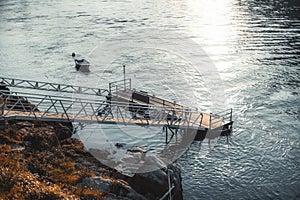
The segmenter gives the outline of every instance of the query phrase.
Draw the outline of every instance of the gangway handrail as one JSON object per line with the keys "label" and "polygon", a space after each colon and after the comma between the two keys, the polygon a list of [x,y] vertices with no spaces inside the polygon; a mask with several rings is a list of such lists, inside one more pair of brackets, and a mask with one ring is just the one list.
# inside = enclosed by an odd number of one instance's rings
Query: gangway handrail
{"label": "gangway handrail", "polygon": [[[153,95],[150,95],[146,92],[141,91],[137,91],[133,89],[133,90],[129,91],[125,91],[128,93],[128,92],[132,92],[142,94],[147,94],[147,97],[149,97],[149,103],[144,102],[134,99],[130,98],[127,100],[131,100],[135,103],[137,103],[141,105],[156,105],[156,107],[171,107],[175,109],[176,110],[187,110],[198,111],[198,109],[194,107],[191,107],[184,105],[177,104],[177,103],[173,101],[173,102],[169,100],[163,99],[158,98]],[[112,96],[113,98],[116,97],[118,98],[120,94],[118,93],[112,93]],[[123,93],[120,95],[124,95]],[[157,105],[160,104],[160,106]],[[129,96],[131,96],[130,94]],[[155,103],[157,104],[154,104]]]}
{"label": "gangway handrail", "polygon": [[[113,110],[117,111],[117,115],[120,114],[121,118],[125,124],[125,113],[128,112],[128,105],[121,105],[105,103],[95,102],[85,102],[80,99],[76,99],[74,102],[72,99],[56,99],[49,95],[34,97],[34,99],[30,99],[30,96],[26,96],[18,97],[12,94],[1,94],[0,97],[2,100],[0,106],[2,110],[1,115],[1,120],[8,116],[10,116],[13,111],[21,112],[20,118],[28,116],[28,118],[32,114],[40,113],[40,118],[44,118],[49,115],[54,114],[61,115],[61,120],[65,119],[64,116],[67,116],[68,120],[76,120],[78,116],[80,121],[80,117],[94,117],[98,118],[99,112],[102,108],[107,108],[111,112],[106,114],[102,121],[106,119],[110,114],[114,118],[112,111]],[[185,116],[177,110],[164,108],[160,110],[154,107],[153,108],[147,108],[154,111],[159,111],[154,114],[154,118],[151,119],[153,123],[159,124],[164,123],[163,120],[169,120],[174,124],[176,123],[181,124],[186,122],[190,122],[194,128],[200,125],[198,121],[188,119],[186,118],[192,114]],[[175,111],[179,117],[182,117],[182,121],[174,118],[175,116],[173,115],[172,119],[168,119],[170,115],[170,113],[174,113]],[[137,106],[136,112],[143,110],[144,106]],[[11,104],[7,104],[9,99],[9,97],[13,97]],[[22,99],[27,100],[26,105],[23,105]],[[34,101],[29,102],[28,99],[32,100]],[[156,118],[159,114],[161,117]],[[196,114],[201,115],[201,112]],[[165,113],[162,116],[161,113]],[[23,112],[25,113],[21,114]]]}
{"label": "gangway handrail", "polygon": [[[105,101],[100,102],[98,101],[91,101],[90,99],[80,98],[73,98],[57,96],[40,94],[35,94],[20,92],[14,92],[14,94],[3,94],[5,93],[0,94],[0,98],[6,96],[10,97],[14,97],[11,99],[15,99],[22,98],[28,100],[26,101],[32,100],[31,104],[32,103],[34,103],[36,99],[37,100],[42,100],[46,98],[47,97],[52,100],[55,101],[59,101],[68,102],[70,103],[79,101],[82,103],[89,103],[97,105],[104,105],[117,106],[126,108],[130,106],[129,105],[125,103],[116,101],[111,101],[113,102],[108,103]],[[202,113],[198,111],[193,111],[188,109],[184,109],[180,110],[169,107],[160,107],[153,105],[146,104],[144,105],[130,105],[131,107],[136,108],[147,108],[145,107],[146,105],[148,110],[159,110],[163,109],[163,111],[168,112],[172,112],[174,111],[178,113],[185,113],[183,112],[190,113],[200,113],[198,114]]]}
{"label": "gangway handrail", "polygon": [[[56,99],[57,100],[69,101],[73,101],[77,99],[84,100],[85,102],[89,102],[92,103],[96,102],[95,99],[91,99],[85,98],[74,96],[68,97],[70,96],[61,96],[55,95],[43,94],[35,93],[23,92],[19,92],[11,91],[11,94],[2,94],[5,95],[15,97],[31,98],[40,99],[43,97],[48,96]],[[0,98],[2,96],[1,92],[5,92],[2,90],[0,90]],[[104,99],[103,102],[105,101]],[[97,101],[98,103],[98,100]]]}
{"label": "gangway handrail", "polygon": [[[107,105],[108,103],[104,100],[101,102],[90,99],[79,97],[74,96],[74,97],[63,96],[51,95],[42,94],[34,93],[36,94],[25,92],[12,92],[12,94],[1,94],[0,95],[0,97],[4,95],[9,96],[16,98],[17,96],[19,97],[26,98],[26,100],[31,99],[43,99],[46,97],[51,97],[51,99],[61,101],[70,102],[74,101],[79,100],[83,103],[87,103],[102,104]],[[199,113],[199,111],[189,109],[189,108],[176,109],[171,107],[164,106],[160,106],[148,104],[139,104],[135,105],[133,104],[129,107],[137,108],[143,108],[147,107],[147,109],[151,110],[155,110],[164,109],[164,111],[171,111],[176,110],[174,111],[178,112]],[[109,104],[113,106],[116,106],[127,107],[130,105],[127,103],[125,103],[121,101],[110,101]],[[0,89],[0,93],[3,91],[1,90]]]}
{"label": "gangway handrail", "polygon": [[[230,114],[232,112],[232,108],[229,108],[219,112],[216,113],[212,113],[214,115],[218,117],[218,116],[222,116],[221,114],[224,114],[225,115],[225,114]],[[230,111],[229,113],[226,113],[227,111]],[[225,113],[225,114],[224,113]]]}
{"label": "gangway handrail", "polygon": [[[227,109],[223,111],[216,113],[218,114],[212,113],[210,113],[210,128],[212,128],[215,126],[212,126],[218,123],[222,123],[220,124],[225,123],[232,122],[232,108],[228,109]],[[229,111],[231,112],[228,112]]]}
{"label": "gangway handrail", "polygon": [[112,94],[114,92],[118,92],[120,88],[123,88],[123,90],[130,89],[131,89],[131,79],[129,78],[125,79],[112,82],[109,83],[109,93]]}
{"label": "gangway handrail", "polygon": [[78,86],[66,84],[53,83],[49,82],[39,81],[24,80],[22,79],[12,78],[0,77],[0,85],[3,85],[9,87],[13,87],[25,89],[34,89],[50,91],[57,92],[74,93],[90,95],[103,96],[105,96],[110,92],[106,89],[96,88],[92,87]]}

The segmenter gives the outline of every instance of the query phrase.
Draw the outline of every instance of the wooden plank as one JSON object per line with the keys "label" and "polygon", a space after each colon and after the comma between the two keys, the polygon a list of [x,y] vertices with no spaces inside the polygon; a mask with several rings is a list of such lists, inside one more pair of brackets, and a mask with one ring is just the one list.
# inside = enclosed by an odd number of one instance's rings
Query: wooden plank
{"label": "wooden plank", "polygon": [[[14,118],[28,120],[33,120],[35,119],[47,121],[73,121],[75,120],[88,122],[92,123],[93,122],[97,123],[110,124],[128,124],[146,126],[144,125],[163,126],[168,124],[168,121],[166,120],[159,121],[155,120],[140,119],[118,118],[108,118],[108,117],[103,120],[103,117],[95,116],[79,116],[74,119],[74,115],[68,114],[69,118],[68,119],[65,115],[49,113],[44,114],[44,116],[42,112],[29,113],[31,112],[11,111],[7,111],[7,109],[4,113],[5,118]],[[187,127],[196,129],[200,129],[202,127],[195,126],[191,126],[191,123],[187,122],[179,122],[177,125],[181,128],[187,128]]]}
{"label": "wooden plank", "polygon": [[[200,121],[202,127],[209,128],[218,128],[226,124],[221,118],[214,118],[212,121],[212,126],[210,123],[210,119],[211,115],[207,113],[202,113],[203,117],[201,122],[201,118],[198,119],[197,122],[195,121],[201,112],[197,113],[192,113],[191,120],[196,124],[200,125]],[[150,100],[149,104],[146,104],[143,102],[135,99],[134,102],[140,105],[147,105],[159,107],[161,107],[165,106],[175,110],[183,110],[185,107],[179,104],[174,103],[160,98],[149,95]],[[125,91],[118,91],[117,93],[113,94],[113,97],[118,98],[116,99],[121,100],[124,102],[131,101],[131,95],[133,91],[131,90],[127,90]],[[178,112],[176,115],[178,118],[180,115]],[[217,121],[220,123],[213,123]]]}

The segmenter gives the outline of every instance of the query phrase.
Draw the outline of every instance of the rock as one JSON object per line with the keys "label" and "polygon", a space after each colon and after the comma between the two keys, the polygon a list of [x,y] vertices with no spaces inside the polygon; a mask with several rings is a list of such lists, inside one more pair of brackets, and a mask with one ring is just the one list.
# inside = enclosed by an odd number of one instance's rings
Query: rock
{"label": "rock", "polygon": [[172,191],[172,199],[180,200],[184,198],[182,196],[181,177],[180,170],[178,166],[174,164],[168,165],[168,169],[166,168],[161,169],[154,171],[142,173],[137,173],[131,178],[127,180],[134,190],[143,195],[148,199],[159,199],[167,192],[169,187],[168,180],[168,174],[170,175],[171,185],[174,185],[175,187]]}
{"label": "rock", "polygon": [[[102,150],[95,148],[90,148],[88,151],[97,159],[102,162],[108,161],[107,162],[111,159],[108,159],[108,157],[110,154],[111,153],[107,150]],[[106,164],[108,165],[108,163],[103,163]]]}
{"label": "rock", "polygon": [[117,143],[116,142],[115,147],[120,148],[124,147],[126,144],[124,143]]}
{"label": "rock", "polygon": [[[98,158],[102,162],[106,164],[111,167],[113,167],[123,174],[123,176],[116,176],[116,173],[111,175],[116,179],[121,179],[126,180],[131,187],[138,193],[148,199],[159,199],[167,192],[169,188],[168,178],[170,175],[171,185],[175,187],[172,191],[172,198],[178,200],[182,199],[181,175],[180,169],[174,164],[168,165],[166,164],[171,162],[168,160],[153,156],[148,156],[146,150],[140,147],[132,147],[124,153],[118,151],[118,153],[112,155],[112,153],[106,150],[94,149],[89,149],[92,155]],[[120,157],[120,159],[116,158]]]}
{"label": "rock", "polygon": [[59,143],[58,139],[56,136],[56,134],[50,131],[41,131],[36,129],[27,134],[24,138],[24,140],[29,142],[32,149],[42,151],[46,150],[50,150],[54,147],[58,147]]}
{"label": "rock", "polygon": [[72,136],[73,130],[73,126],[71,122],[65,122],[63,123],[56,123],[55,127],[54,125],[54,130],[56,134],[58,139],[61,140],[68,139],[66,138],[71,138]]}
{"label": "rock", "polygon": [[[81,184],[80,185],[103,191],[108,193],[111,194],[110,197],[112,199],[118,199],[122,197],[121,199],[127,198],[129,199],[142,200],[146,199],[141,195],[139,194],[135,191],[124,181],[114,180],[110,179],[106,179],[102,177],[98,176],[99,177],[88,177],[83,179]],[[117,196],[119,198],[113,198]]]}
{"label": "rock", "polygon": [[[131,147],[119,162],[114,164],[116,164],[115,168],[122,173],[126,177],[119,177],[126,180],[131,187],[138,193],[142,195],[148,199],[159,199],[169,190],[169,186],[168,179],[170,175],[171,186],[175,186],[172,192],[172,198],[180,200],[182,199],[181,174],[179,167],[174,164],[167,165],[166,163],[170,163],[170,161],[153,156],[148,156],[146,150],[142,148],[138,147]],[[103,151],[98,150],[98,154],[102,152],[101,158],[111,156],[103,155]]]}
{"label": "rock", "polygon": [[88,177],[84,178],[80,184],[78,185],[83,186],[99,190],[106,191],[108,192],[109,190],[110,185],[112,184],[111,180],[107,179],[103,179],[103,178],[99,176],[97,177]]}
{"label": "rock", "polygon": [[135,146],[131,148],[130,148],[126,151],[130,152],[135,153],[142,153],[144,154],[148,151],[140,147]]}
{"label": "rock", "polygon": [[[127,151],[122,148],[116,151],[123,151],[126,156],[116,162],[112,161],[116,166],[120,167],[120,171],[128,170],[129,174],[121,173],[114,169],[107,167],[112,165],[104,165],[102,161],[111,162],[110,155],[114,153],[106,150],[90,149],[89,153],[84,147],[84,144],[78,139],[70,137],[70,124],[35,121],[25,121],[11,120],[3,123],[4,133],[1,135],[10,139],[13,152],[23,154],[23,159],[30,158],[26,162],[26,169],[31,173],[39,173],[39,181],[47,180],[54,184],[60,181],[66,181],[60,177],[65,175],[69,182],[65,184],[65,189],[69,188],[67,193],[71,194],[72,188],[76,187],[80,188],[85,186],[99,191],[107,194],[107,199],[160,199],[169,190],[168,177],[172,185],[176,187],[172,190],[172,199],[178,200],[182,200],[182,194],[180,170],[175,164],[166,165],[169,161],[152,156],[148,156],[147,151],[139,147],[134,147]],[[13,150],[16,147],[26,147],[21,151]],[[90,194],[90,190],[86,190],[86,195]],[[108,173],[107,177],[99,176]],[[12,131],[6,131],[7,127]],[[22,162],[20,158],[16,161]]]}

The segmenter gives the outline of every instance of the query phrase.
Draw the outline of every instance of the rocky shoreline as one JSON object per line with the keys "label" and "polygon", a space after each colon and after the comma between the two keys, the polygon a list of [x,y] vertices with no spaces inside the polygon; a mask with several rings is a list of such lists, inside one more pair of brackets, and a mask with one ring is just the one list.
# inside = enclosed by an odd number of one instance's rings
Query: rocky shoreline
{"label": "rocky shoreline", "polygon": [[170,174],[171,181],[175,187],[172,191],[172,199],[182,199],[182,193],[180,169],[174,164],[156,171],[144,173],[137,173],[132,176],[128,176],[104,165],[86,150],[82,142],[78,139],[72,137],[73,128],[72,123],[44,122],[38,121],[2,120],[0,123],[0,156],[1,160],[0,169],[0,198],[9,199],[59,199],[63,198],[74,199],[160,199],[169,190],[168,173]]}

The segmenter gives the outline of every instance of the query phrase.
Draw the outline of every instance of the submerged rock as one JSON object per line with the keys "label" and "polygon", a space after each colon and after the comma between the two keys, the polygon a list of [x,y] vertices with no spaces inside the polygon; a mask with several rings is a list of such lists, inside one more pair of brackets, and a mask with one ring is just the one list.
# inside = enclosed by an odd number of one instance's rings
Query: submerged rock
{"label": "submerged rock", "polygon": [[[165,168],[159,169],[159,170],[142,173],[136,173],[132,178],[128,180],[129,184],[131,184],[134,190],[142,194],[148,199],[160,199],[167,192],[170,187],[174,186],[174,188],[171,193],[172,199],[175,200],[179,200],[183,199],[182,195],[181,176],[181,172],[179,168],[176,164],[172,164]],[[170,178],[170,184],[169,186],[168,178]]]}
{"label": "submerged rock", "polygon": [[[106,163],[107,165],[112,166],[116,169],[121,173],[122,173],[122,177],[117,177],[114,175],[112,175],[113,178],[125,180],[131,188],[141,195],[147,199],[159,199],[165,195],[169,188],[174,187],[171,193],[172,199],[182,199],[181,174],[180,168],[175,164],[166,165],[170,162],[163,159],[155,156],[147,155],[147,151],[140,147],[133,147],[124,152],[121,149],[119,152],[97,149],[89,149],[90,152],[102,162]],[[170,184],[168,183],[170,178]]]}

